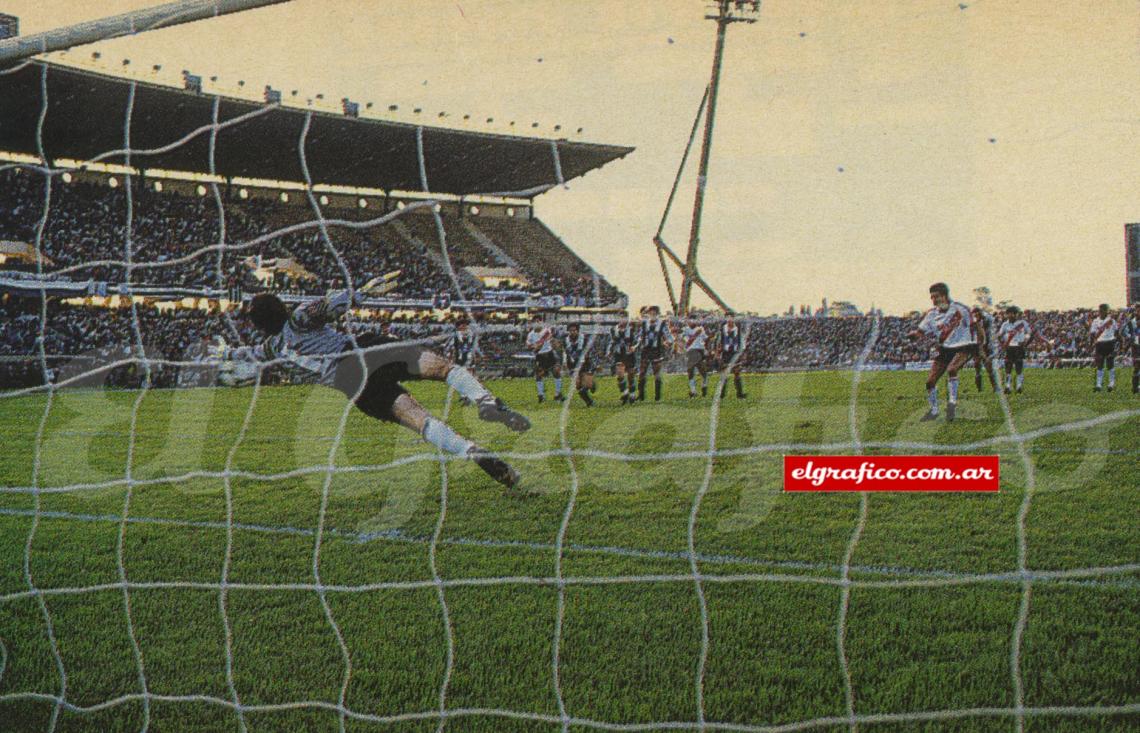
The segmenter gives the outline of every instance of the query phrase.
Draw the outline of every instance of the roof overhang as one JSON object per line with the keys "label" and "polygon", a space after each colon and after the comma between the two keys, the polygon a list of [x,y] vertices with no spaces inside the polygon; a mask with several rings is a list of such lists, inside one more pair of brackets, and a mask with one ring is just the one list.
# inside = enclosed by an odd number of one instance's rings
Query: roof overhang
{"label": "roof overhang", "polygon": [[[40,156],[40,117],[45,89],[48,107],[42,122],[42,153],[48,160],[69,159],[154,169],[216,174],[228,178],[247,178],[405,191],[424,191],[419,152],[422,148],[429,193],[532,198],[560,182],[569,181],[633,151],[628,147],[496,134],[364,118],[199,93],[36,60],[0,74],[0,150]],[[128,111],[130,155],[126,155]]]}

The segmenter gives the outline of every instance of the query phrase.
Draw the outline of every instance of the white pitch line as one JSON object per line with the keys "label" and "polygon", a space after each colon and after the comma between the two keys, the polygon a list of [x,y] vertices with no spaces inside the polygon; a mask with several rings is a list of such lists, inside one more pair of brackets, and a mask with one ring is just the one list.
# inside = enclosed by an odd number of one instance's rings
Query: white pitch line
{"label": "white pitch line", "polygon": [[[857,545],[864,531],[868,515],[869,499],[867,492],[860,492],[859,514],[856,525],[848,542],[841,567],[840,577],[843,582],[840,591],[840,604],[838,614],[836,632],[836,649],[844,680],[845,701],[850,733],[856,733],[854,693],[845,645],[851,587],[849,583],[851,564]],[[852,437],[852,448],[855,453],[863,453],[858,425],[857,404],[858,390],[863,368],[869,355],[878,339],[880,328],[880,319],[876,314],[869,337],[857,360],[852,377],[852,385],[849,406],[849,424]]]}

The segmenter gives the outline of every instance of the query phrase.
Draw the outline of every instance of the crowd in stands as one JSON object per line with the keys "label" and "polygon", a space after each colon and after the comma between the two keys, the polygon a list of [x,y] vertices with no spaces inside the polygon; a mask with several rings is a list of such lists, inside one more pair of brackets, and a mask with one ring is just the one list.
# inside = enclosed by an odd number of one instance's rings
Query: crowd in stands
{"label": "crowd in stands", "polygon": [[[159,310],[149,305],[115,308],[68,306],[49,299],[46,324],[43,330],[43,349],[54,377],[66,362],[73,371],[87,363],[70,357],[97,358],[106,363],[130,358],[140,341],[148,358],[189,362],[202,357],[207,342],[220,336],[232,344],[253,342],[257,338],[242,318],[193,309]],[[791,369],[850,368],[871,342],[864,363],[898,365],[930,359],[933,345],[929,339],[909,340],[906,335],[917,325],[917,317],[880,317],[877,337],[871,341],[875,320],[865,316],[841,318],[794,317],[744,320],[741,325],[747,332],[746,349],[740,365],[750,371]],[[0,297],[0,386],[24,386],[43,382],[40,352],[40,299]],[[1038,338],[1029,344],[1029,357],[1051,366],[1067,365],[1063,360],[1089,358],[1092,352],[1088,329],[1092,310],[1024,312]],[[476,324],[482,356],[479,366],[496,374],[521,375],[529,373],[525,344],[526,326],[521,315],[511,319]],[[402,338],[429,338],[443,344],[464,312],[452,310],[454,318],[441,322],[414,317],[392,322],[388,317],[356,320],[351,327],[359,331],[387,328]],[[177,383],[178,367],[152,363],[151,385],[164,386]],[[139,368],[122,369],[110,384],[139,384],[144,376]],[[606,351],[607,335],[601,330],[594,345],[599,355]],[[719,323],[714,318],[702,321],[712,332]]]}
{"label": "crowd in stands", "polygon": [[[465,221],[452,214],[440,215],[453,274],[448,271],[435,218],[425,207],[379,225],[377,210],[322,208],[325,219],[355,222],[356,226],[329,224],[322,231],[312,207],[261,198],[242,199],[226,186],[218,187],[222,207],[209,187],[203,197],[168,191],[158,192],[135,176],[129,195],[123,178],[117,187],[53,176],[49,195],[43,174],[17,167],[0,171],[0,240],[37,243],[50,262],[45,272],[63,271],[71,279],[107,282],[112,290],[122,283],[183,288],[241,288],[245,293],[267,290],[307,294],[344,286],[348,274],[356,287],[377,276],[400,271],[394,298],[429,299],[441,292],[460,292],[469,299],[479,299],[483,287],[462,268],[516,266],[527,281],[527,293],[580,304],[613,303],[622,295],[601,277],[596,298],[592,270],[540,222],[529,218]],[[259,256],[263,259],[290,258],[312,276],[278,271],[260,283],[245,260]]]}

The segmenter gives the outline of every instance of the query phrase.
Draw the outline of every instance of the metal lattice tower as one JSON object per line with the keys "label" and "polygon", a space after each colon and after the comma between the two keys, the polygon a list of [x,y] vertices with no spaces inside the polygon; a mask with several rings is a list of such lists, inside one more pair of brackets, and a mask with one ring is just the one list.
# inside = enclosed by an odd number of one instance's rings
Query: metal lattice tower
{"label": "metal lattice tower", "polygon": [[[728,26],[734,23],[755,23],[759,16],[760,0],[716,0],[705,18],[717,22],[717,35],[710,83],[706,89],[697,113],[686,149],[682,159],[658,229],[653,239],[674,313],[682,317],[689,313],[693,285],[700,287],[725,313],[732,310],[701,276],[697,261],[700,239],[700,230],[714,127],[721,69]],[[687,255],[683,261],[663,239],[662,235],[703,114],[705,122]],[[679,298],[675,293],[668,265],[670,259],[681,272],[681,288]]]}

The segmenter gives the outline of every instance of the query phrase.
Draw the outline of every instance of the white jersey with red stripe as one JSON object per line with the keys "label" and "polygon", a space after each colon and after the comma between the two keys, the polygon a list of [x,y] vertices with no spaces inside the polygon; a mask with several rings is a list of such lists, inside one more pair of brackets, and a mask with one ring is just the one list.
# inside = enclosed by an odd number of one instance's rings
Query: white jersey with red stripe
{"label": "white jersey with red stripe", "polygon": [[693,350],[706,351],[707,332],[703,326],[698,325],[694,327],[686,326],[682,332],[682,339],[686,351],[693,351]]}
{"label": "white jersey with red stripe", "polygon": [[941,347],[948,348],[956,348],[975,343],[975,338],[972,327],[972,314],[968,307],[957,301],[952,301],[945,310],[937,307],[930,309],[923,318],[918,327],[922,331],[936,337]]}
{"label": "white jersey with red stripe", "polygon": [[1013,322],[1004,322],[999,331],[999,341],[1005,347],[1019,347],[1025,345],[1028,341],[1032,334],[1032,330],[1028,322],[1024,318]]}
{"label": "white jersey with red stripe", "polygon": [[1111,316],[1103,318],[1098,317],[1094,318],[1090,326],[1090,332],[1095,338],[1097,343],[1116,341],[1116,335],[1117,325],[1115,319]]}
{"label": "white jersey with red stripe", "polygon": [[540,330],[531,330],[527,336],[527,346],[539,354],[544,354],[552,352],[554,347],[554,335],[553,330],[549,327],[544,327]]}

